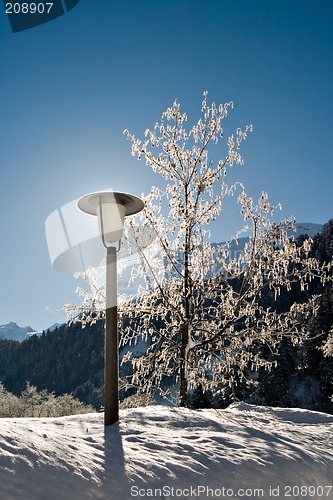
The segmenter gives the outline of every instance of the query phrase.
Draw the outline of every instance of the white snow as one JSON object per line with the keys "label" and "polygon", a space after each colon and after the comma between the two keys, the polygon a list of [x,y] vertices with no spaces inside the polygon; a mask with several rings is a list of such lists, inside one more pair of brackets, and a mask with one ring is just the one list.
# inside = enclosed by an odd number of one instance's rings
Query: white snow
{"label": "white snow", "polygon": [[0,438],[0,500],[56,500],[60,499],[81,500],[90,499],[127,500],[133,498],[328,498],[333,497],[333,416],[306,410],[262,407],[238,403],[224,410],[193,410],[158,406],[121,410],[119,423],[104,428],[103,414],[95,413],[57,418],[1,419]]}

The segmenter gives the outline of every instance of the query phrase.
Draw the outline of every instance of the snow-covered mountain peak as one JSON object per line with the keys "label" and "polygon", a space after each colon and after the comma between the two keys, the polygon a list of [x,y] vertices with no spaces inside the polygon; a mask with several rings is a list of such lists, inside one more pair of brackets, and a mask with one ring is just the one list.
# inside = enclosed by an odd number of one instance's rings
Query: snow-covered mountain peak
{"label": "snow-covered mountain peak", "polygon": [[312,223],[296,223],[295,225],[296,229],[296,233],[294,233],[294,236],[307,235],[310,237],[312,237],[319,233],[323,229],[323,225],[322,224]]}
{"label": "snow-covered mountain peak", "polygon": [[26,339],[27,338],[27,334],[35,331],[34,329],[29,326],[22,327],[18,326],[15,322],[8,322],[10,323],[4,325],[0,325],[0,338],[5,338],[3,339],[22,341]]}

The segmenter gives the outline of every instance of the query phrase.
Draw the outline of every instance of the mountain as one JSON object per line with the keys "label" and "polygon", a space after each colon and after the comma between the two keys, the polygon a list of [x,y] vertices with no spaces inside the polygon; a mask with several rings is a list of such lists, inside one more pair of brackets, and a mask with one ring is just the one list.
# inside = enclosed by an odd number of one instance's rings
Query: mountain
{"label": "mountain", "polygon": [[53,331],[57,328],[61,326],[63,324],[58,323],[54,323],[54,324],[47,328],[45,331],[47,331],[47,330],[51,332],[52,331]]}
{"label": "mountain", "polygon": [[0,338],[3,338],[9,340],[23,341],[23,340],[27,339],[28,335],[34,332],[35,332],[35,330],[29,326],[23,327],[18,326],[15,322],[11,322],[9,323],[4,325],[0,325]]}
{"label": "mountain", "polygon": [[311,223],[297,223],[295,224],[296,232],[291,232],[291,236],[292,235],[296,238],[302,235],[307,235],[310,237],[312,237],[321,232],[323,228],[323,224]]}
{"label": "mountain", "polygon": [[19,499],[56,500],[69,497],[73,500],[93,499],[126,500],[137,497],[146,499],[179,498],[263,498],[303,498],[332,499],[333,451],[330,445],[333,431],[333,416],[305,410],[267,407],[236,403],[223,410],[210,409],[194,410],[153,406],[121,410],[119,422],[104,428],[102,412],[56,418],[2,418],[0,432],[0,490],[2,499],[11,500]]}
{"label": "mountain", "polygon": [[[311,223],[295,223],[295,230],[292,230],[288,231],[288,235],[295,238],[296,240],[299,236],[303,235],[306,235],[310,237],[314,237],[317,234],[321,232],[324,226],[323,224]],[[247,237],[242,237],[238,239],[238,242],[244,245],[244,243],[249,240],[248,239]],[[234,243],[236,245],[233,241],[231,247],[232,247]]]}
{"label": "mountain", "polygon": [[[40,336],[42,333],[35,330],[29,326],[23,327],[18,326],[15,322],[11,322],[4,325],[0,325],[0,339],[13,340],[21,342],[25,340],[34,335]],[[53,331],[60,326],[60,323],[56,323],[44,330]]]}
{"label": "mountain", "polygon": [[[144,286],[144,280],[136,278],[133,282],[131,279],[133,268],[136,268],[140,262],[137,254],[130,257],[126,256],[122,263],[118,260],[118,291],[120,294],[131,295],[131,294],[135,295],[140,285]],[[296,241],[300,235],[305,235],[312,237],[321,232],[324,226],[323,224],[304,222],[295,223],[295,230],[291,230],[287,233],[289,237],[293,237]],[[243,253],[245,245],[249,240],[249,236],[242,236],[236,240],[232,238],[229,248],[229,259],[237,259],[239,255]],[[214,248],[218,248],[226,242],[224,241],[217,243],[212,241],[211,246]],[[182,261],[181,251],[177,257]],[[167,265],[167,259],[165,258],[164,264]],[[213,270],[218,271],[219,267]]]}
{"label": "mountain", "polygon": [[[312,238],[316,235],[321,232],[324,226],[322,224],[310,223],[295,223],[295,230],[291,230],[287,233],[289,237],[293,237],[295,240],[302,235],[306,235]],[[249,237],[240,237],[236,240],[231,240],[229,251],[229,260],[238,258],[238,256],[244,252],[245,244],[249,242]],[[211,244],[213,248],[218,248],[226,242],[220,243],[213,243]],[[215,272],[220,268],[216,267]]]}

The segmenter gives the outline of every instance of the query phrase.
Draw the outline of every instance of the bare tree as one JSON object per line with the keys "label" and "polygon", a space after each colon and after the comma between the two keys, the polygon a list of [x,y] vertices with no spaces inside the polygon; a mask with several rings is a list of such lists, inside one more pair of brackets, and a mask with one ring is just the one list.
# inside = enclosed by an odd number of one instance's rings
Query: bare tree
{"label": "bare tree", "polygon": [[[121,344],[130,346],[143,341],[147,342],[144,355],[136,356],[130,348],[121,362],[131,361],[133,368],[132,383],[150,395],[156,388],[162,390],[164,378],[175,379],[179,406],[187,406],[189,391],[199,386],[206,390],[233,384],[246,379],[248,371],[272,367],[259,346],[265,346],[274,352],[284,337],[288,336],[295,344],[303,341],[307,334],[305,318],[316,313],[317,300],[315,296],[301,304],[293,304],[282,313],[266,304],[262,297],[269,294],[275,298],[287,293],[297,285],[304,291],[312,279],[317,278],[324,283],[327,278],[327,268],[308,256],[311,245],[309,238],[299,248],[290,236],[293,223],[290,219],[277,223],[272,220],[276,208],[269,203],[267,196],[264,192],[255,205],[239,183],[227,184],[228,169],[243,162],[239,149],[253,127],[249,126],[228,137],[225,157],[215,162],[209,156],[208,147],[218,151],[218,144],[224,137],[222,123],[233,106],[232,102],[222,105],[209,104],[204,92],[200,118],[188,132],[185,127],[187,116],[180,111],[180,104],[176,101],[163,114],[161,120],[152,130],[147,129],[143,140],[138,139],[126,130],[125,134],[132,143],[132,155],[145,160],[147,166],[160,176],[160,187],[153,187],[146,199],[145,209],[137,216],[129,220],[126,233],[141,256],[141,262],[132,273],[132,280],[141,279],[137,297],[124,298],[120,308]],[[238,202],[245,226],[236,234],[235,241],[242,233],[248,237],[244,249],[233,257],[230,242],[213,246],[209,241],[209,224],[220,216],[223,198],[239,190]],[[104,308],[100,287],[94,287],[98,293],[85,294],[85,309],[89,310],[93,301],[95,310]],[[147,247],[137,227],[150,227],[155,241]]]}

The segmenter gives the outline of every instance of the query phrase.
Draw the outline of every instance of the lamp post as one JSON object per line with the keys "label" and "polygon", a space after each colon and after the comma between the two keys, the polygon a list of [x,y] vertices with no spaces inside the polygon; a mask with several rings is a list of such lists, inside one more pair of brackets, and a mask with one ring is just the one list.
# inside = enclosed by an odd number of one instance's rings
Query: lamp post
{"label": "lamp post", "polygon": [[144,204],[142,200],[136,196],[124,193],[107,191],[88,194],[78,200],[77,205],[80,210],[91,215],[97,216],[98,220],[100,234],[103,244],[107,250],[106,267],[106,308],[105,331],[105,350],[104,357],[105,361],[104,372],[104,405],[105,409],[104,422],[106,426],[119,421],[118,355],[117,310],[117,248],[111,244],[121,241],[122,236],[125,216],[132,215],[140,211],[144,208]]}

